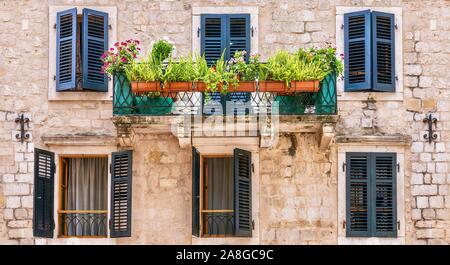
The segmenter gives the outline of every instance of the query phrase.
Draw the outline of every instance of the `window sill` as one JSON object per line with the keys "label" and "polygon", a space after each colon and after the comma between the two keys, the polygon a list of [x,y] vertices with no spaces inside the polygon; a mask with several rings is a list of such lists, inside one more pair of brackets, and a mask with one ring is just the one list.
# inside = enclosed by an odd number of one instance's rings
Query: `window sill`
{"label": "window sill", "polygon": [[251,237],[240,237],[230,236],[228,237],[192,237],[192,245],[237,245],[235,244],[242,245],[250,245],[259,244],[259,239],[253,236]]}
{"label": "window sill", "polygon": [[366,91],[362,92],[342,92],[338,93],[337,97],[338,101],[362,101],[367,100],[368,96],[371,95],[374,99],[376,101],[403,101],[403,93],[401,92],[385,92],[369,91]]}
{"label": "window sill", "polygon": [[55,91],[54,93],[50,93],[49,96],[48,100],[51,101],[112,101],[112,95],[109,94],[111,93],[105,92],[90,92],[85,91],[69,92],[70,91],[64,92],[57,92]]}
{"label": "window sill", "polygon": [[357,237],[339,237],[338,240],[338,244],[341,245],[398,245],[405,244],[405,237],[389,238],[369,237],[365,238]]}

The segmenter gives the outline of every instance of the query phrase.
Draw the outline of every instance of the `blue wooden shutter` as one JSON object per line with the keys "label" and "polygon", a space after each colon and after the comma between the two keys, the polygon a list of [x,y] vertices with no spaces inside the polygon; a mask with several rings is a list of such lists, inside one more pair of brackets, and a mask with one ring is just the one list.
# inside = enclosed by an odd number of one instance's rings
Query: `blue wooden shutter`
{"label": "blue wooden shutter", "polygon": [[38,237],[53,238],[54,222],[53,216],[54,192],[54,182],[55,166],[54,153],[47,151],[35,148],[34,152],[35,156],[34,161],[34,191],[33,236]]}
{"label": "blue wooden shutter", "polygon": [[[227,57],[226,58],[228,59],[234,56],[235,52],[245,50],[247,53],[246,60],[248,60],[250,53],[250,14],[232,14],[227,16]],[[233,92],[227,94],[226,100],[236,102],[248,102],[251,97],[251,93],[247,92]]]}
{"label": "blue wooden shutter", "polygon": [[397,228],[396,223],[397,219],[396,212],[396,153],[372,153],[371,169],[372,183],[372,199],[371,197],[372,205],[372,236],[383,237],[397,237]]}
{"label": "blue wooden shutter", "polygon": [[205,14],[201,16],[201,54],[204,54],[207,61],[208,65],[214,65],[221,56],[223,51],[226,47],[226,38],[224,38],[226,31],[226,15]]}
{"label": "blue wooden shutter", "polygon": [[108,80],[105,74],[100,73],[103,63],[101,59],[102,54],[108,49],[108,14],[106,13],[85,8],[83,11],[83,22],[82,55],[83,88],[91,90],[106,92],[108,91]]}
{"label": "blue wooden shutter", "polygon": [[112,152],[111,177],[111,205],[110,228],[110,237],[131,237],[131,216],[132,206],[131,202],[132,196],[132,150],[126,150],[128,151]]}
{"label": "blue wooden shutter", "polygon": [[199,205],[200,199],[200,155],[196,148],[192,146],[192,235],[199,237],[200,227],[199,219],[200,211]]}
{"label": "blue wooden shutter", "polygon": [[380,91],[395,92],[395,42],[394,15],[389,13],[373,12],[372,13],[372,38],[373,42],[372,46],[373,74],[373,90]]}
{"label": "blue wooden shutter", "polygon": [[235,234],[238,236],[251,237],[253,226],[252,228],[251,193],[251,181],[252,165],[251,152],[239,149],[234,149],[234,216]]}
{"label": "blue wooden shutter", "polygon": [[348,13],[344,15],[344,56],[345,70],[344,74],[345,84],[345,91],[355,91],[368,90],[372,88],[371,71],[371,60],[372,56],[371,49],[371,15],[370,10]]}
{"label": "blue wooden shutter", "polygon": [[77,8],[62,11],[57,13],[56,26],[56,91],[62,91],[75,89],[76,83],[76,42],[77,22],[76,24],[77,16]]}
{"label": "blue wooden shutter", "polygon": [[371,226],[370,217],[371,208],[370,199],[371,195],[370,190],[370,177],[369,173],[370,157],[369,153],[347,153],[346,158],[346,163],[347,167],[346,172],[346,235],[349,237],[366,237],[370,236],[370,224]]}
{"label": "blue wooden shutter", "polygon": [[[227,33],[228,37],[227,44],[228,42],[227,49],[229,51],[227,59],[233,57],[235,52],[245,50],[248,55],[250,54],[250,14],[232,14],[227,17],[227,22],[228,28]],[[245,56],[247,60],[249,56]]]}

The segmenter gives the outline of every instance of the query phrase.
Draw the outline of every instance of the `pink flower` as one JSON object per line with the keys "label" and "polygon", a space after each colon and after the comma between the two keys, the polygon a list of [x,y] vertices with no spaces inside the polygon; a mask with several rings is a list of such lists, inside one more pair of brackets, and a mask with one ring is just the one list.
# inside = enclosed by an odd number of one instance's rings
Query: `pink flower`
{"label": "pink flower", "polygon": [[114,48],[110,48],[110,51],[114,51]]}
{"label": "pink flower", "polygon": [[116,46],[120,45],[119,44],[119,42],[117,42],[113,45]]}

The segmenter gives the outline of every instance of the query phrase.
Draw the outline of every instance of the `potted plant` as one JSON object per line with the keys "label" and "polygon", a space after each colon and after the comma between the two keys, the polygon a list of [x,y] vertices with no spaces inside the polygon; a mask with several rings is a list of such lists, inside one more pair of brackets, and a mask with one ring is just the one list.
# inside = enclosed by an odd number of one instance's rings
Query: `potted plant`
{"label": "potted plant", "polygon": [[127,76],[131,83],[131,88],[133,93],[138,94],[146,93],[151,92],[161,92],[161,81],[163,74],[162,68],[160,64],[150,55],[147,60],[143,60],[139,62],[132,61],[126,68],[125,72]]}
{"label": "potted plant", "polygon": [[186,57],[180,57],[176,63],[171,58],[169,61],[164,74],[163,78],[164,82],[163,91],[168,92],[188,92],[192,91],[193,86],[193,82],[196,78],[196,73],[195,64],[191,56]]}
{"label": "potted plant", "polygon": [[138,56],[140,49],[138,40],[130,39],[122,42],[116,42],[113,47],[103,53],[101,57],[103,64],[101,72],[108,75],[110,77],[114,77],[113,81],[114,93],[114,101],[115,113],[124,114],[128,114],[132,112],[132,105],[133,103],[130,86],[130,82],[125,73],[126,66],[130,63],[134,62],[135,58]]}
{"label": "potted plant", "polygon": [[248,63],[245,61],[245,57],[247,54],[245,50],[242,51],[236,51],[233,57],[228,61],[229,71],[235,76],[237,80],[236,81],[234,77],[232,80],[232,84],[235,91],[242,92],[252,92],[256,91],[256,80],[258,80],[261,67],[259,60],[259,55],[254,54],[250,54],[249,58]]}
{"label": "potted plant", "polygon": [[286,51],[279,51],[273,56],[269,58],[267,63],[262,66],[261,74],[259,82],[259,91],[264,92],[268,92],[283,93],[287,91],[287,87],[291,80],[290,80],[293,62],[293,57]]}
{"label": "potted plant", "polygon": [[199,92],[205,92],[207,88],[205,81],[205,77],[208,73],[209,69],[210,69],[207,63],[206,59],[204,55],[202,56],[197,55],[195,59],[194,66],[195,75],[194,76],[194,91]]}

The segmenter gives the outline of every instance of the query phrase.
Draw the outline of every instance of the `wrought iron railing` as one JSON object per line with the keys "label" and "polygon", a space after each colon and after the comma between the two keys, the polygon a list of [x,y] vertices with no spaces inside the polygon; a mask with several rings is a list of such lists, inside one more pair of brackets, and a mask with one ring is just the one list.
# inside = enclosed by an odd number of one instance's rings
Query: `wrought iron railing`
{"label": "wrought iron railing", "polygon": [[58,211],[60,226],[60,236],[65,237],[107,237],[107,210],[61,210]]}
{"label": "wrought iron railing", "polygon": [[203,235],[208,236],[230,236],[235,234],[234,221],[234,210],[202,210],[203,226]]}
{"label": "wrought iron railing", "polygon": [[[324,115],[329,115],[336,114],[337,105],[336,84],[336,76],[330,73],[320,84],[320,88],[319,92],[311,93],[293,93],[285,95],[279,95],[275,93],[261,92],[253,92],[249,93],[239,92],[232,92],[225,95],[218,93],[211,93],[207,96],[200,92],[158,93],[150,96],[133,93],[129,82],[123,73],[114,75],[113,115],[136,115],[159,116],[166,116],[186,114],[206,115],[231,113],[238,114],[256,114],[260,112],[262,108],[266,109],[271,109],[277,105],[279,115],[303,115],[307,114]],[[245,111],[236,111],[236,105],[245,105]],[[226,102],[229,102],[228,108]]]}

